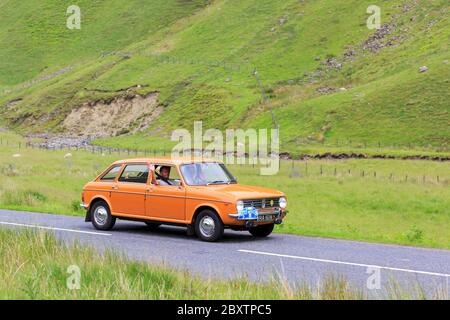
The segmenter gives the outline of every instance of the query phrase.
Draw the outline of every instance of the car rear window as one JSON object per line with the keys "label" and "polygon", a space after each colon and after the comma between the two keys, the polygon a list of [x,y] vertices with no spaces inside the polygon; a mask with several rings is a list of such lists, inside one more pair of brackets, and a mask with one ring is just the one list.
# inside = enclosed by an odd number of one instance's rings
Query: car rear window
{"label": "car rear window", "polygon": [[127,165],[119,179],[120,182],[141,183],[147,183],[149,173],[149,169],[148,165],[144,164],[135,164],[131,165]]}
{"label": "car rear window", "polygon": [[103,176],[100,180],[103,181],[114,181],[117,176],[121,168],[121,166],[119,165],[117,166],[115,166],[112,168],[105,174]]}

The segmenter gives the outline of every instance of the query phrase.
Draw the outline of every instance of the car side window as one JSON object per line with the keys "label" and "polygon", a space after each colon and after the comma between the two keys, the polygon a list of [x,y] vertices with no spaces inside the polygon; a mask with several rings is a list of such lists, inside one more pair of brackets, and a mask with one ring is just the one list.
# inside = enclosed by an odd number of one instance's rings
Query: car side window
{"label": "car side window", "polygon": [[117,176],[120,171],[121,167],[120,165],[116,166],[115,166],[112,168],[105,174],[101,177],[100,181],[113,181],[115,180]]}
{"label": "car side window", "polygon": [[127,165],[119,179],[119,182],[140,183],[146,184],[148,180],[149,173],[149,169],[148,165],[144,164],[133,164],[131,165]]}
{"label": "car side window", "polygon": [[156,168],[155,172],[156,178],[157,181],[159,186],[180,186],[181,184],[181,180],[177,169],[175,166],[161,165],[156,165],[155,168]]}

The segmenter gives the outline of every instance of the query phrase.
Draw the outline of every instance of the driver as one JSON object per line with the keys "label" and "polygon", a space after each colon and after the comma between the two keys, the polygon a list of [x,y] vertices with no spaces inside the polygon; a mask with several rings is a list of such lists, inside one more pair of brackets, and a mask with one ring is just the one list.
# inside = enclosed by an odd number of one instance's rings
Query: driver
{"label": "driver", "polygon": [[162,166],[159,171],[159,175],[158,184],[162,186],[169,186],[173,185],[172,181],[169,179],[170,175],[170,170],[172,169],[168,166]]}

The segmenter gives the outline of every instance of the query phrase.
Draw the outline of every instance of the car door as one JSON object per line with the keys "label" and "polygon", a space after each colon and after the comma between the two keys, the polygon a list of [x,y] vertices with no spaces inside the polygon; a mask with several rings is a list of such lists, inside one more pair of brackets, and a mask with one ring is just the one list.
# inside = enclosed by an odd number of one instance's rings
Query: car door
{"label": "car door", "polygon": [[[184,222],[186,218],[185,212],[186,190],[180,178],[179,172],[177,167],[172,165],[163,165],[170,167],[170,178],[172,185],[161,185],[156,179],[156,184],[152,183],[146,195],[147,198],[146,205],[147,216],[153,219],[158,220],[172,222]],[[155,167],[156,170],[161,167],[161,164],[156,164]]]}
{"label": "car door", "polygon": [[134,217],[145,216],[146,212],[145,207],[146,196],[146,191],[149,185],[149,165],[145,163],[131,163],[126,165],[116,182],[112,185],[111,200],[114,214],[132,216]]}
{"label": "car door", "polygon": [[[100,195],[107,199],[111,200],[113,188],[116,184],[116,181],[123,168],[122,164],[116,164],[118,165],[113,165],[107,169],[103,175],[98,178],[92,186],[94,190],[90,190],[91,194]],[[111,207],[111,211],[115,213],[115,208],[110,200]]]}

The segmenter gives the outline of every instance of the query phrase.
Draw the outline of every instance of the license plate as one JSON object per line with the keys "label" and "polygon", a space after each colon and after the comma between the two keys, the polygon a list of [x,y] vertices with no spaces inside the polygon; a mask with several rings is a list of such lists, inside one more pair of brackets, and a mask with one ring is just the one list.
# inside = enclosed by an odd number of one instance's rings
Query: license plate
{"label": "license plate", "polygon": [[274,220],[274,215],[270,214],[264,215],[259,214],[261,215],[258,215],[258,221],[270,221]]}
{"label": "license plate", "polygon": [[258,211],[256,208],[252,207],[248,207],[246,208],[245,208],[241,211],[239,213],[238,219],[243,220],[256,220],[258,216]]}

